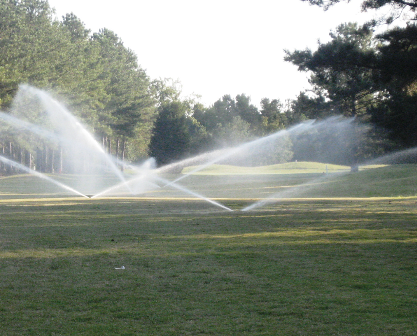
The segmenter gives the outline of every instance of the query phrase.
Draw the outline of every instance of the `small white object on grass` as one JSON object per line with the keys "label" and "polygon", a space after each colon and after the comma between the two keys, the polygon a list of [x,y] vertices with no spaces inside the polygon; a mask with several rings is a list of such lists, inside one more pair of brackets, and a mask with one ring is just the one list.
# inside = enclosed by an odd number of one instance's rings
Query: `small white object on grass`
{"label": "small white object on grass", "polygon": [[120,270],[121,269],[125,269],[125,266],[121,266],[120,268],[114,268]]}

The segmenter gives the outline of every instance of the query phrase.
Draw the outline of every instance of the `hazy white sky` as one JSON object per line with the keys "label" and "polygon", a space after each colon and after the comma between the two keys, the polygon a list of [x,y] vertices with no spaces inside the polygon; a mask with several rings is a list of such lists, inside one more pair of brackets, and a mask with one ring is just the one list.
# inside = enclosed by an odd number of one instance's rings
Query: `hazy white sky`
{"label": "hazy white sky", "polygon": [[208,106],[227,93],[233,96],[243,93],[251,97],[252,104],[259,105],[261,98],[279,99],[283,102],[287,99],[295,98],[298,93],[308,86],[306,75],[298,72],[295,66],[283,61],[284,54],[283,49],[293,49],[316,48],[318,38],[323,42],[328,40],[328,33],[342,22],[364,21],[364,14],[359,13],[361,0],[352,0],[350,4],[340,4],[326,12],[319,8],[310,6],[299,0],[120,0],[116,1],[90,0],[49,0],[51,7],[55,8],[58,20],[67,13],[73,12],[94,33],[105,27],[115,32],[122,40],[125,46],[133,50],[137,56],[140,65],[152,79],[161,78],[169,78],[178,79],[182,84],[183,95],[187,96],[193,93],[201,96],[200,101]]}

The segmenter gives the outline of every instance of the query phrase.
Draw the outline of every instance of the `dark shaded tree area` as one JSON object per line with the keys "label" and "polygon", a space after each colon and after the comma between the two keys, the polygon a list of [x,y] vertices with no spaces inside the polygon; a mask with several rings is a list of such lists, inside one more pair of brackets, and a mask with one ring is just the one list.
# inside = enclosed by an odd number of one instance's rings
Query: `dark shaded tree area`
{"label": "dark shaded tree area", "polygon": [[190,146],[190,135],[187,123],[186,112],[186,108],[184,104],[180,102],[171,102],[167,103],[164,103],[160,108],[159,114],[154,126],[153,133],[149,147],[149,156],[156,158],[158,165],[164,165],[182,158],[189,152]]}

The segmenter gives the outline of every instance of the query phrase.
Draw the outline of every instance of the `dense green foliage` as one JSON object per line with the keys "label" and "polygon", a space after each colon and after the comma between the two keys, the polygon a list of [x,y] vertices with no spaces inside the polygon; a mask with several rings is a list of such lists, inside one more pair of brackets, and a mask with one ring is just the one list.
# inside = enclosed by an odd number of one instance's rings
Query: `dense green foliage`
{"label": "dense green foliage", "polygon": [[179,159],[186,153],[188,152],[190,143],[190,136],[188,130],[185,112],[185,105],[178,102],[174,102],[170,103],[166,103],[161,106],[154,128],[149,148],[149,155],[157,159],[157,163],[163,165]]}
{"label": "dense green foliage", "polygon": [[[160,165],[223,146],[234,146],[281,130],[307,119],[318,119],[335,115],[356,116],[363,122],[370,122],[379,128],[371,128],[366,137],[361,137],[363,144],[354,148],[352,161],[394,148],[417,146],[415,131],[417,124],[416,108],[417,100],[417,29],[411,20],[405,28],[396,28],[375,36],[374,29],[377,21],[362,26],[352,23],[340,25],[331,34],[331,42],[318,45],[317,50],[287,51],[286,60],[292,62],[299,70],[311,73],[312,90],[300,93],[295,99],[284,104],[276,99],[263,98],[257,108],[245,94],[235,96],[225,95],[207,107],[190,98],[182,98],[177,83],[162,79],[152,81],[138,63],[138,56],[124,46],[122,39],[114,32],[104,28],[92,34],[75,14],[67,14],[59,20],[55,19],[47,0],[0,0],[0,110],[9,113],[20,84],[29,84],[51,92],[62,101],[93,131],[95,136],[108,152],[122,160],[138,161],[150,155],[155,157]],[[12,140],[2,125],[0,132],[0,148],[3,155],[22,163],[37,162],[38,169],[47,170],[46,158],[60,148],[45,148],[35,153],[28,142]],[[392,18],[400,10],[414,10],[416,2],[366,0],[362,3],[365,10],[378,9],[385,5],[391,5]],[[285,146],[286,155],[282,156],[276,151],[268,149],[269,157],[258,164],[270,164],[292,159],[306,159],[305,154],[297,152],[297,147],[289,142]],[[308,0],[312,4],[327,7],[343,0],[322,1]],[[178,117],[167,116],[167,110],[181,110]],[[315,143],[312,153],[322,150]]]}

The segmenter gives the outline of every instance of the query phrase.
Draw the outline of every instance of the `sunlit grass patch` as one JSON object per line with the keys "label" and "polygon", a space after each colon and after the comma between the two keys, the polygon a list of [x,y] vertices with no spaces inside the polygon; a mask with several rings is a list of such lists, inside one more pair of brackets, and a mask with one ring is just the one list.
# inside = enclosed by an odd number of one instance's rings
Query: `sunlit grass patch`
{"label": "sunlit grass patch", "polygon": [[[207,175],[246,175],[269,174],[318,174],[350,171],[351,167],[349,166],[315,162],[299,161],[301,162],[291,162],[262,166],[241,166],[222,164],[213,164],[198,170],[198,166],[190,166],[183,169],[182,174]],[[359,168],[359,171],[385,167],[387,165],[364,165]]]}
{"label": "sunlit grass patch", "polygon": [[163,237],[163,239],[220,239],[229,241],[234,240],[248,241],[249,240],[254,241],[273,238],[272,239],[287,237],[297,241],[297,238],[316,237],[329,237],[329,239],[334,238],[335,242],[341,239],[345,241],[348,239],[354,241],[371,239],[373,241],[380,239],[384,239],[397,240],[401,241],[405,239],[413,239],[417,238],[417,230],[404,230],[382,229],[378,230],[362,229],[343,230],[339,229],[318,230],[320,229],[310,230],[300,229],[294,230],[286,229],[278,230],[277,231],[254,233],[245,233],[232,235],[230,234],[208,235],[204,234],[188,236],[177,236]]}
{"label": "sunlit grass patch", "polygon": [[241,175],[274,174],[317,174],[329,172],[342,171],[350,170],[351,167],[339,165],[314,162],[290,162],[286,163],[263,166],[250,167],[219,164],[214,164],[199,170],[197,166],[190,166],[183,169],[182,173],[184,174],[191,173],[197,175]]}

